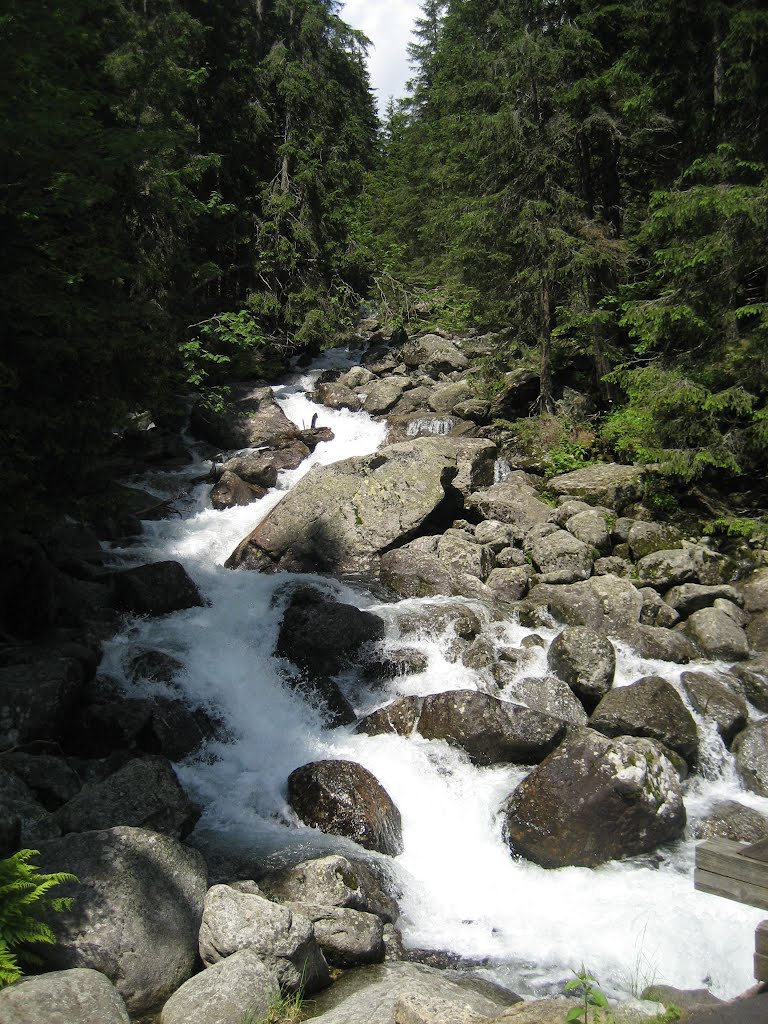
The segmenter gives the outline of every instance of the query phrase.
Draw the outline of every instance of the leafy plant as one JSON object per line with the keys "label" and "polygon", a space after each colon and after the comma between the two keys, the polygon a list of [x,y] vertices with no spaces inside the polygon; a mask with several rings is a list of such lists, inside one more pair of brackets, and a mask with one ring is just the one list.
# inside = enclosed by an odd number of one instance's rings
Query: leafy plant
{"label": "leafy plant", "polygon": [[43,874],[29,861],[40,852],[24,848],[9,858],[0,861],[0,988],[17,980],[23,974],[18,960],[33,965],[40,962],[39,957],[27,947],[39,943],[51,945],[56,941],[53,931],[43,918],[47,911],[61,911],[71,907],[72,897],[53,897],[48,893],[53,887],[68,882],[78,882],[75,875],[65,872]]}
{"label": "leafy plant", "polygon": [[566,1015],[564,1024],[596,1024],[603,1019],[598,1011],[609,1008],[607,998],[599,986],[596,978],[591,975],[582,964],[581,971],[572,973],[576,976],[564,986],[565,991],[577,993],[581,1004],[572,1008]]}

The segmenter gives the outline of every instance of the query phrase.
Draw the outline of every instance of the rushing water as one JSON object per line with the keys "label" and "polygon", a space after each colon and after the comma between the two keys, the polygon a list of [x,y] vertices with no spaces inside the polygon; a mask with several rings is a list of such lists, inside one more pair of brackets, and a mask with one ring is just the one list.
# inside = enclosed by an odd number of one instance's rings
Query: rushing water
{"label": "rushing water", "polygon": [[[347,758],[367,766],[387,789],[402,814],[405,852],[395,861],[403,888],[404,936],[409,946],[447,950],[487,962],[486,973],[526,995],[555,993],[583,961],[613,995],[636,992],[652,981],[683,987],[707,986],[725,998],[750,986],[754,927],[765,913],[693,890],[693,843],[687,840],[653,855],[589,869],[546,870],[511,857],[500,835],[496,809],[526,773],[518,767],[475,768],[460,750],[418,736],[357,736],[349,729],[325,730],[320,714],[282,683],[280,660],[272,658],[282,610],[279,595],[287,576],[225,570],[222,564],[234,548],[311,466],[372,452],[384,442],[384,426],[361,413],[330,410],[313,404],[304,396],[318,369],[275,389],[275,396],[294,423],[332,427],[336,440],[320,445],[302,467],[282,474],[277,487],[254,505],[221,512],[211,510],[205,484],[192,490],[179,518],[147,523],[140,543],[115,554],[124,564],[175,558],[186,566],[210,605],[148,620],[134,620],[108,645],[103,668],[131,693],[171,693],[161,683],[129,682],[124,668],[137,650],[160,649],[181,660],[185,667],[177,682],[190,704],[210,708],[227,722],[229,741],[210,743],[204,758],[175,766],[184,785],[205,809],[197,830],[226,836],[231,845],[263,858],[292,848],[306,857],[344,848],[344,842],[303,827],[285,801],[286,778],[295,767],[319,758]],[[399,637],[398,616],[436,598],[387,604],[358,586],[307,576],[339,599],[377,612],[388,622],[388,642],[417,647],[429,657],[427,670],[370,689],[351,676],[339,680],[356,709],[362,715],[400,694],[422,694],[488,685],[483,674],[446,659],[451,636]],[[768,801],[743,792],[718,736],[699,719],[703,750],[701,774],[690,782],[686,802],[690,819],[702,815],[715,800],[733,797],[767,812]],[[679,684],[680,667],[641,659],[619,645],[616,686],[654,671]],[[208,468],[199,463],[181,473],[157,474],[142,483],[162,495],[173,494]],[[512,623],[493,624],[499,643],[515,647],[530,631]],[[543,674],[545,651],[531,647],[520,674]],[[343,353],[330,353],[322,365],[341,364]],[[538,629],[547,641],[555,634]]]}

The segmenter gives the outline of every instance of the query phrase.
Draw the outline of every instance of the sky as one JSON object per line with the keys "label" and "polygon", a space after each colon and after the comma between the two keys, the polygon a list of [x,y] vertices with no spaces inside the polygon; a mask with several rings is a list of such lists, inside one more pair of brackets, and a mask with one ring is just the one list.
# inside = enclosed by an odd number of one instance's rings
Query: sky
{"label": "sky", "polygon": [[372,85],[376,93],[379,109],[383,113],[389,96],[402,97],[405,93],[405,82],[410,76],[406,53],[413,23],[420,11],[420,0],[347,0],[342,5],[341,17],[351,25],[363,31],[373,44],[369,52],[369,68]]}

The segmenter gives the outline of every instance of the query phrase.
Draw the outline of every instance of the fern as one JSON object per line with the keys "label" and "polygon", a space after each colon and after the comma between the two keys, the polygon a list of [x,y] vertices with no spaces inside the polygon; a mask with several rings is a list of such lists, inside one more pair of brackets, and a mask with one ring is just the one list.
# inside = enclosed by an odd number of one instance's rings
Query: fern
{"label": "fern", "polygon": [[42,919],[47,911],[59,912],[69,908],[73,900],[69,897],[53,897],[48,893],[52,888],[65,882],[78,882],[75,875],[65,872],[42,874],[30,862],[40,851],[23,849],[9,858],[0,861],[0,988],[18,980],[22,973],[19,961],[33,965],[40,962],[40,958],[26,947],[36,944],[55,944],[55,936],[49,925]]}

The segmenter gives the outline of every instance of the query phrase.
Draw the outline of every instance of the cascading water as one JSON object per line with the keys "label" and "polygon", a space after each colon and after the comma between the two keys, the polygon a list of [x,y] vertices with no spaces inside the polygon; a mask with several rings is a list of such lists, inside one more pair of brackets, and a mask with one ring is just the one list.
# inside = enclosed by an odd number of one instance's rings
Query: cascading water
{"label": "cascading water", "polygon": [[[287,578],[222,568],[232,550],[312,465],[373,452],[384,441],[385,427],[365,415],[315,406],[305,395],[318,370],[274,390],[276,399],[295,424],[329,426],[336,436],[296,470],[282,474],[277,487],[255,505],[216,513],[208,506],[204,484],[194,490],[181,518],[148,523],[139,544],[115,553],[125,563],[169,559],[182,561],[209,602],[208,606],[149,620],[134,620],[106,647],[104,673],[122,681],[131,694],[172,692],[165,684],[128,680],[126,663],[139,649],[159,649],[179,659],[185,667],[175,682],[190,704],[209,708],[226,722],[229,739],[210,743],[204,758],[176,766],[184,786],[205,809],[197,833],[225,836],[228,844],[262,860],[292,850],[294,860],[344,848],[345,841],[303,827],[285,801],[287,775],[302,763],[321,758],[345,758],[364,764],[381,781],[402,813],[405,851],[395,862],[403,888],[404,936],[409,946],[447,950],[486,964],[485,973],[526,995],[555,993],[582,961],[613,994],[626,994],[654,981],[684,987],[707,985],[720,996],[731,996],[750,986],[753,930],[763,913],[692,890],[693,843],[683,842],[655,854],[591,869],[546,870],[509,856],[496,819],[499,805],[526,773],[518,767],[476,768],[460,750],[416,736],[360,736],[345,728],[327,730],[319,713],[283,684],[280,661],[272,656],[281,617],[279,594]],[[388,622],[388,642],[417,647],[427,658],[427,669],[371,689],[350,675],[339,682],[361,715],[398,695],[485,688],[483,674],[449,660],[450,634],[399,637],[398,619],[403,612],[444,601],[436,598],[387,604],[355,584],[306,576],[338,599],[375,611]],[[768,801],[742,791],[720,739],[698,719],[703,748],[702,771],[690,784],[687,800],[689,818],[701,815],[715,800],[734,797],[766,812]],[[679,685],[679,667],[641,659],[618,644],[617,686],[654,672]],[[487,624],[503,645],[517,646],[530,631],[510,622]],[[519,672],[526,675],[544,674],[545,649],[531,647]],[[179,473],[143,481],[162,495],[178,492]],[[345,359],[342,353],[327,354],[324,365]],[[200,464],[186,471],[186,480],[202,473]],[[548,643],[556,631],[536,630]]]}

